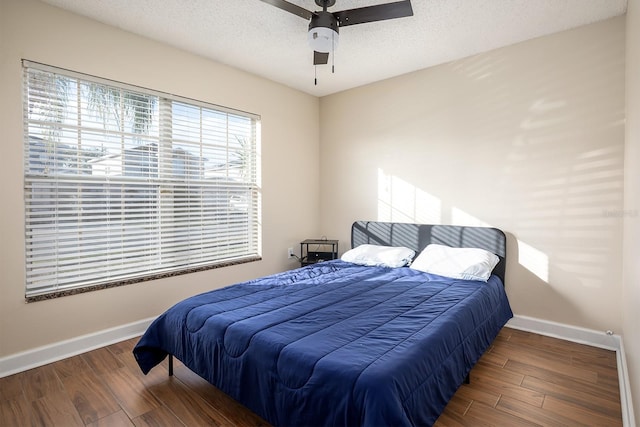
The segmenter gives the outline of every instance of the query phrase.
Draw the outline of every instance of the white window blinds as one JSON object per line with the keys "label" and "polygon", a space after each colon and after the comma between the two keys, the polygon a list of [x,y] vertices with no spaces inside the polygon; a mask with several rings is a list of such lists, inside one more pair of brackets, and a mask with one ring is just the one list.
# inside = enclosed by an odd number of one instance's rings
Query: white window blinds
{"label": "white window blinds", "polygon": [[259,117],[254,115],[38,64],[24,61],[24,184],[26,251],[26,297],[81,288],[118,284],[254,259],[260,256],[260,201],[258,148]]}

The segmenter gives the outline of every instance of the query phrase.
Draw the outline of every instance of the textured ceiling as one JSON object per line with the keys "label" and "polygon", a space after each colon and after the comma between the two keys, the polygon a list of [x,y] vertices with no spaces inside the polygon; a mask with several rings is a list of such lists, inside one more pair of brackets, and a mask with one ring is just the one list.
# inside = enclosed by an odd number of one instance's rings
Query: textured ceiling
{"label": "textured ceiling", "polygon": [[[335,74],[331,74],[331,62],[314,70],[311,51],[306,40],[308,21],[258,0],[43,0],[44,2],[212,59],[317,96],[322,96],[541,36],[621,15],[626,12],[627,0],[413,0],[414,17],[357,25],[341,28],[339,45],[335,57]],[[335,11],[389,2],[392,0],[337,0],[336,5],[328,10]],[[317,10],[314,0],[288,0],[309,10]],[[317,71],[318,84],[314,86],[314,76]]]}

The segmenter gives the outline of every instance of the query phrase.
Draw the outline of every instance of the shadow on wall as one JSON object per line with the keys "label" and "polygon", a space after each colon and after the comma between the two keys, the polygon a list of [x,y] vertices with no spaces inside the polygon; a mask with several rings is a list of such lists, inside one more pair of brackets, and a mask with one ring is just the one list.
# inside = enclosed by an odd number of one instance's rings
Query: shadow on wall
{"label": "shadow on wall", "polygon": [[507,286],[517,313],[597,329],[616,329],[620,324],[622,219],[632,216],[640,220],[638,211],[623,211],[624,131],[624,20],[616,19],[533,40],[396,78],[326,99],[325,114],[328,125],[323,141],[330,166],[325,166],[331,183],[326,200],[329,227],[334,217],[344,222],[377,216],[377,220],[460,225],[490,225],[511,233],[516,255],[511,255],[507,270]]}
{"label": "shadow on wall", "polygon": [[[380,220],[494,226],[511,233],[507,280],[516,312],[580,326],[612,329],[619,324],[622,218],[640,217],[638,211],[623,211],[624,131],[624,27],[612,21],[546,39],[534,40],[519,47],[500,49],[416,74],[395,87],[384,107],[404,113],[391,115],[394,120],[368,120],[376,128],[368,131],[377,152],[376,170],[378,185],[378,216]],[[401,108],[408,98],[419,100],[412,109]]]}
{"label": "shadow on wall", "polygon": [[[616,231],[607,227],[609,213],[600,213],[600,225],[589,227],[589,231],[584,235],[590,240],[570,238],[571,245],[546,252],[510,232],[506,231],[508,265],[506,283],[507,290],[518,288],[518,294],[526,296],[527,306],[548,307],[553,311],[558,307],[562,307],[564,317],[580,320],[586,314],[583,306],[573,301],[567,288],[605,286],[612,267],[607,263],[612,248],[608,243],[606,236]],[[486,222],[470,214],[461,208],[443,203],[441,199],[423,190],[396,176],[385,173],[382,169],[378,169],[377,221],[433,224],[445,224],[493,227],[510,229],[503,225]],[[543,241],[551,234],[563,232],[546,224],[540,227],[545,231],[538,236]],[[567,255],[555,260],[551,254],[562,253],[567,250]],[[604,255],[596,257],[590,256],[596,251]],[[565,230],[571,231],[571,227],[564,226]],[[567,257],[575,262],[567,262]],[[530,230],[525,228],[523,235]],[[589,261],[581,262],[584,258]],[[517,229],[519,223],[515,221]]]}

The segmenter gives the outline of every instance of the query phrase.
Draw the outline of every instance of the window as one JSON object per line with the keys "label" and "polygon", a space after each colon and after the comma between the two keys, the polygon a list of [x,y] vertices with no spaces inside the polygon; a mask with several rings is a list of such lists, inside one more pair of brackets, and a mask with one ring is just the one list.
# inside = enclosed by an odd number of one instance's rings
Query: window
{"label": "window", "polygon": [[26,295],[28,300],[91,289],[260,259],[260,197],[258,162],[259,116],[30,62],[24,60],[24,184],[26,248]]}

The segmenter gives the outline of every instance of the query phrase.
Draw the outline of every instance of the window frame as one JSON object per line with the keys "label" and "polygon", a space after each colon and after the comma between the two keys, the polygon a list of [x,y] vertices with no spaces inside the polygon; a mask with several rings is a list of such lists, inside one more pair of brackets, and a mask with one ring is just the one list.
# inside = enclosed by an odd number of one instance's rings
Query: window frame
{"label": "window frame", "polygon": [[[25,233],[25,298],[27,302],[42,300],[250,262],[262,260],[260,137],[261,119],[259,115],[167,93],[85,74],[23,59],[24,183]],[[139,176],[144,177],[152,202],[139,195],[143,209],[150,209],[148,215],[159,219],[158,234],[149,246],[161,252],[160,261],[147,261],[154,269],[89,280],[77,280],[36,287],[33,274],[42,261],[34,254],[38,237],[33,232],[33,211],[34,181],[43,182],[57,189],[60,181],[76,181],[80,193],[89,193],[82,184],[94,180],[106,188],[109,182],[121,183]],[[140,135],[156,142],[120,148],[119,173],[108,173],[110,161],[104,160],[104,179],[94,175],[94,169],[87,174],[86,169],[95,168],[98,161],[71,164],[76,173],[65,173],[58,157],[63,138],[56,142],[47,140],[52,146],[56,144],[54,160],[49,160],[50,169],[35,174],[33,166],[34,146],[33,121],[30,117],[30,72],[47,73],[75,81],[78,86],[77,116],[84,114],[80,91],[81,84],[96,84],[124,93],[157,98],[157,117],[157,136]],[[231,117],[243,124],[237,134],[227,129],[220,142],[213,142],[211,135],[204,135],[206,114],[226,117],[228,128]],[[218,235],[227,237],[228,246],[239,238],[238,254],[228,249],[220,249],[221,256],[210,258],[216,250],[212,239]],[[200,137],[193,142],[190,136],[193,111],[200,111]],[[82,152],[83,132],[89,134],[96,129],[85,128],[79,119],[76,151]],[[179,111],[178,106],[191,112],[181,118],[186,129],[182,141],[177,135]],[[218,153],[227,161],[212,168],[203,152]],[[134,151],[138,162],[135,175],[127,169],[125,157]],[[169,234],[175,247],[177,264],[167,262]],[[87,234],[81,213],[77,213],[78,235]],[[192,232],[205,236],[198,245],[192,245]],[[59,191],[51,202],[59,210],[58,200],[66,193]],[[222,207],[211,208],[212,200],[223,200]],[[60,268],[59,249],[55,246],[56,268]],[[128,216],[122,208],[117,217],[124,222]],[[120,190],[118,199],[124,207],[124,190]],[[147,151],[146,164],[142,164],[142,151]],[[70,126],[61,122],[55,122],[60,129]],[[233,167],[231,159],[233,155],[240,158]],[[80,198],[78,211],[82,210],[84,199]],[[214,218],[222,218],[216,229]],[[179,222],[177,211],[186,218]],[[231,207],[232,197],[238,207]],[[126,232],[120,230],[120,235],[123,240]],[[233,179],[233,173],[241,174]],[[183,248],[186,241],[189,249]],[[221,172],[224,177],[216,178]]]}

